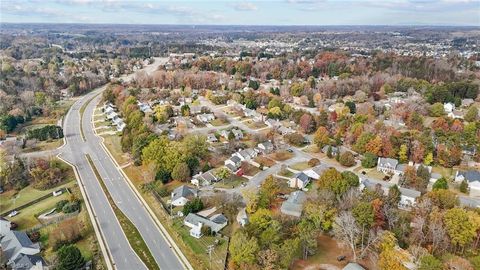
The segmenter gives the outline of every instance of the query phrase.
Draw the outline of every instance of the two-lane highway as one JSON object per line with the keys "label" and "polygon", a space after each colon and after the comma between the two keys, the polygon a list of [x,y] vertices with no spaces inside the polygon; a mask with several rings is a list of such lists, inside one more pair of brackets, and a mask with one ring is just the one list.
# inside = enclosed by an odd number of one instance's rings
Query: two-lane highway
{"label": "two-lane highway", "polygon": [[[122,212],[129,218],[139,231],[160,268],[171,270],[184,269],[186,268],[160,230],[150,215],[129,185],[119,170],[101,145],[101,138],[95,134],[91,121],[96,106],[100,100],[100,94],[106,86],[99,88],[84,96],[73,105],[64,120],[64,129],[66,144],[61,150],[61,157],[76,166],[81,181],[85,188],[86,194],[89,199],[107,246],[117,269],[147,269],[143,263],[131,248],[112,209],[85,156],[89,154],[113,199]],[[83,119],[79,113],[84,103],[88,103],[83,113]],[[82,125],[85,141],[81,137],[80,124]],[[154,70],[151,65],[147,69]],[[132,75],[125,77],[127,81]]]}

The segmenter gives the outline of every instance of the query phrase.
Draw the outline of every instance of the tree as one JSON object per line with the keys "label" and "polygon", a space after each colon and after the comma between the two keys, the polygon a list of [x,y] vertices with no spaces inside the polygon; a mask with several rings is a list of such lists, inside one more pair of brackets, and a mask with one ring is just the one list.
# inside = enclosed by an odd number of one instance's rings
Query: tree
{"label": "tree", "polygon": [[329,143],[330,139],[329,138],[328,130],[325,127],[321,126],[317,129],[317,130],[314,135],[314,141],[320,149],[324,146]]}
{"label": "tree", "polygon": [[269,109],[268,113],[268,117],[270,118],[277,119],[282,119],[283,117],[283,113],[280,107],[274,107],[270,109]]}
{"label": "tree", "polygon": [[378,155],[382,153],[382,138],[378,135],[371,139],[365,146],[365,151],[373,154]]}
{"label": "tree", "polygon": [[342,174],[338,172],[335,168],[329,168],[321,175],[318,183],[319,189],[324,189],[332,191],[336,196],[341,195],[345,193],[351,186],[351,184],[347,180],[343,178]]}
{"label": "tree", "polygon": [[181,181],[186,181],[190,176],[190,170],[188,166],[185,162],[181,162],[176,165],[175,166],[172,171],[171,175],[173,179]]}
{"label": "tree", "polygon": [[248,264],[254,264],[256,261],[258,252],[260,251],[257,240],[253,237],[248,237],[246,233],[241,230],[237,230],[234,234],[231,239],[229,247],[229,251],[231,256],[231,260],[235,265]]}
{"label": "tree", "polygon": [[350,171],[346,171],[348,170],[344,171],[341,174],[343,178],[348,184],[351,187],[355,187],[359,186],[360,183],[358,175]]}
{"label": "tree", "polygon": [[396,248],[397,244],[397,241],[394,235],[390,231],[385,231],[382,236],[379,245],[379,250],[380,252],[378,262],[378,266],[380,270],[407,270],[403,263],[408,260],[408,256],[403,250],[399,250]]}
{"label": "tree", "polygon": [[272,202],[275,198],[277,194],[280,190],[280,187],[278,183],[272,175],[269,175],[262,184],[259,190],[258,195],[258,206],[261,208],[269,208]]}
{"label": "tree", "polygon": [[478,118],[478,108],[474,106],[471,106],[466,113],[464,117],[465,120],[469,122],[475,122]]}
{"label": "tree", "polygon": [[332,151],[332,147],[330,144],[327,149],[327,153],[326,154],[328,158],[332,158],[333,156]]}
{"label": "tree", "polygon": [[460,192],[464,193],[468,193],[469,189],[468,181],[467,180],[463,180],[460,184],[459,188]]}
{"label": "tree", "polygon": [[433,184],[432,189],[435,190],[442,189],[446,189],[444,190],[448,189],[448,182],[446,178],[442,177],[439,179]]}
{"label": "tree", "polygon": [[438,190],[433,190],[430,192],[426,194],[426,197],[430,199],[433,204],[441,209],[450,209],[460,204],[456,194],[453,192],[449,190],[441,189],[436,189]]}
{"label": "tree", "polygon": [[378,157],[376,155],[369,152],[368,152],[364,154],[364,158],[362,159],[361,163],[364,168],[372,168],[376,166],[377,164]]}
{"label": "tree", "polygon": [[313,132],[315,129],[315,121],[313,121],[313,117],[310,114],[306,113],[302,115],[299,121],[300,129],[301,127],[302,132],[307,133],[307,134]]}
{"label": "tree", "polygon": [[399,203],[401,199],[401,194],[400,190],[397,185],[394,185],[390,187],[389,190],[387,197],[387,203],[392,207],[396,207]]}
{"label": "tree", "polygon": [[363,228],[366,229],[370,228],[373,224],[374,220],[374,214],[372,204],[367,202],[360,202],[352,209],[352,213],[355,218],[356,222]]}
{"label": "tree", "polygon": [[444,115],[445,114],[444,107],[442,103],[441,103],[438,102],[431,105],[430,108],[429,112],[430,116],[435,117],[439,117]]}
{"label": "tree", "polygon": [[57,269],[62,270],[73,270],[82,269],[82,268],[85,264],[85,260],[80,251],[76,246],[72,245],[67,245],[59,249],[58,254],[58,262]]}
{"label": "tree", "polygon": [[195,213],[203,209],[204,207],[203,201],[199,198],[197,197],[189,201],[185,204],[183,209],[182,211],[184,215],[185,216],[186,216],[190,213]]}
{"label": "tree", "polygon": [[431,164],[433,161],[433,154],[432,152],[428,152],[423,161],[423,163],[427,166],[431,165]]}
{"label": "tree", "polygon": [[342,153],[339,158],[339,163],[344,166],[349,167],[355,165],[355,159],[353,155],[350,151],[346,151]]}
{"label": "tree", "polygon": [[408,149],[407,145],[403,144],[400,147],[399,154],[398,152],[399,157],[399,161],[402,163],[406,163],[408,160]]}
{"label": "tree", "polygon": [[224,180],[229,178],[231,174],[229,170],[225,167],[221,167],[223,168],[218,169],[215,174],[219,179]]}
{"label": "tree", "polygon": [[356,107],[355,103],[351,101],[347,101],[345,104],[349,109],[349,111],[351,114],[355,114],[356,112]]}
{"label": "tree", "polygon": [[299,133],[295,132],[297,133],[292,133],[284,135],[284,137],[288,143],[292,145],[299,146],[303,145],[304,141],[304,136]]}
{"label": "tree", "polygon": [[428,254],[423,256],[420,259],[420,263],[418,268],[416,269],[421,270],[433,270],[442,269],[443,267],[443,263],[432,255]]}
{"label": "tree", "polygon": [[479,228],[480,224],[474,222],[474,212],[469,212],[464,209],[458,208],[453,208],[448,210],[447,210],[444,216],[444,223],[445,225],[452,244],[456,247],[464,248],[465,246],[473,241],[477,234],[476,232]]}
{"label": "tree", "polygon": [[357,258],[357,250],[356,246],[361,233],[361,231],[354,217],[351,212],[342,212],[335,220],[333,228],[334,234],[336,238],[345,243],[351,250],[353,254],[353,261],[356,262]]}

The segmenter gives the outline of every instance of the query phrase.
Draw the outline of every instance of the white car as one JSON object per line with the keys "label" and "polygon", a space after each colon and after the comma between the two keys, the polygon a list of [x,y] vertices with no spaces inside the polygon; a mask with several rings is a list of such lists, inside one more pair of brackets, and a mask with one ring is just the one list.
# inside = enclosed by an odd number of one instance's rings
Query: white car
{"label": "white car", "polygon": [[18,211],[13,211],[9,213],[8,216],[9,217],[13,217],[17,215],[18,215]]}

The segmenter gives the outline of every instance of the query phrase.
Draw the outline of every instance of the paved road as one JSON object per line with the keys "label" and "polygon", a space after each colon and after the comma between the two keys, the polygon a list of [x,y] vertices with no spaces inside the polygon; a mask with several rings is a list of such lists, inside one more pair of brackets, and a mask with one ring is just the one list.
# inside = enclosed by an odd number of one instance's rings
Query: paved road
{"label": "paved road", "polygon": [[[104,90],[105,86],[93,91],[79,100],[73,105],[65,118],[64,125],[64,131],[67,144],[61,148],[61,157],[70,162],[76,166],[85,188],[87,196],[90,200],[101,230],[104,235],[106,244],[112,255],[115,266],[119,269],[147,269],[131,248],[100,185],[97,180],[85,156],[87,153],[91,156],[96,167],[112,197],[118,206],[132,222],[136,226],[161,269],[175,270],[185,268],[147,211],[138,199],[112,160],[101,146],[101,139],[94,134],[91,119],[96,105],[100,100],[99,94]],[[84,104],[94,98],[85,108],[83,120],[80,116],[80,110]],[[82,141],[79,125],[82,125],[86,141]],[[123,78],[126,82],[134,76],[130,75]],[[148,66],[147,71],[155,70],[153,66]],[[154,65],[158,65],[157,60]]]}

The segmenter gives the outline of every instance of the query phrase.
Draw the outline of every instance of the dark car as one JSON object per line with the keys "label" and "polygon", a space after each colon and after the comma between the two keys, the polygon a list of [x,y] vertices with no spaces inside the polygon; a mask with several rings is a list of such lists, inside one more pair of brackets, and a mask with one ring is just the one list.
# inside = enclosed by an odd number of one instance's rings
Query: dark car
{"label": "dark car", "polygon": [[337,261],[342,261],[346,259],[346,256],[344,255],[339,256],[337,257]]}

